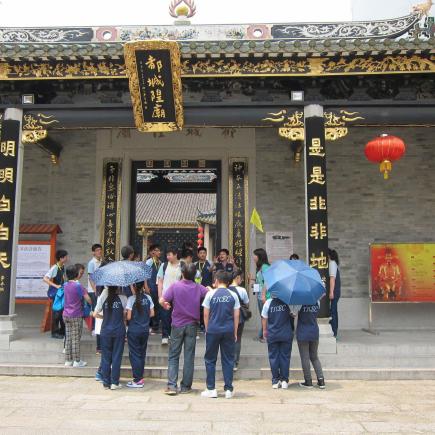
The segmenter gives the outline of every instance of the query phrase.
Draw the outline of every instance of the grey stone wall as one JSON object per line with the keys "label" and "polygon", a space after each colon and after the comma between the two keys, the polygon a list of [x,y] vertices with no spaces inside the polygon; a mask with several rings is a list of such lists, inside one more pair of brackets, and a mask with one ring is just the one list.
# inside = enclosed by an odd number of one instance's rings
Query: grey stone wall
{"label": "grey stone wall", "polygon": [[72,262],[85,263],[90,257],[90,246],[93,242],[94,228],[96,145],[96,135],[94,131],[69,131],[50,134],[63,145],[63,149],[60,160],[58,165],[53,165],[50,161],[49,155],[35,145],[25,145],[21,217],[21,223],[32,224],[39,224],[48,223],[59,224],[63,232],[58,238],[58,248],[66,249],[69,253]]}
{"label": "grey stone wall", "polygon": [[[435,149],[434,128],[390,128],[384,130],[355,128],[350,130],[348,136],[340,141],[327,143],[329,227],[330,246],[339,251],[343,284],[342,297],[353,298],[368,297],[369,244],[375,241],[404,242],[435,241],[435,220],[433,216],[435,197]],[[292,163],[289,145],[271,129],[256,129],[257,153],[256,205],[263,218],[266,230],[280,229],[294,232],[295,251],[305,254],[303,163],[296,166]],[[390,180],[385,181],[379,172],[379,165],[368,162],[364,155],[365,144],[383,131],[401,137],[407,145],[406,155],[401,161],[394,163]],[[258,237],[257,247],[264,245],[264,237]]]}

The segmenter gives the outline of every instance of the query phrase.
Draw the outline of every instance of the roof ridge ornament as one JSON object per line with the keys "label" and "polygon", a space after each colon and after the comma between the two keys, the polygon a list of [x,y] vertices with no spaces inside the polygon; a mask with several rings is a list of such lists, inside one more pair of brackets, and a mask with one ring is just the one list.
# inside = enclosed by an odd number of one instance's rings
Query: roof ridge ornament
{"label": "roof ridge ornament", "polygon": [[421,16],[428,16],[431,8],[432,8],[433,4],[433,1],[431,0],[426,0],[425,2],[418,4],[412,7],[412,12],[415,13],[419,14]]}
{"label": "roof ridge ornament", "polygon": [[190,24],[188,19],[193,17],[196,13],[196,6],[194,0],[172,0],[169,6],[169,13],[172,17],[176,19],[175,24]]}

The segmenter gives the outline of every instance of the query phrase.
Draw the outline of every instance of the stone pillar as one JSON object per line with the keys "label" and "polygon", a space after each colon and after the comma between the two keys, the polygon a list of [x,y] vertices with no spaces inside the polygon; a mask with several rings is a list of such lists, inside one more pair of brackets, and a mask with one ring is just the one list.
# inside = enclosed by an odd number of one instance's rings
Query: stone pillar
{"label": "stone pillar", "polygon": [[21,141],[22,119],[23,114],[21,109],[11,109],[5,111],[1,130],[0,153],[0,268],[0,349],[8,349],[17,332],[15,316],[15,293],[16,287],[17,253],[19,230],[22,180],[23,156],[23,146]]}

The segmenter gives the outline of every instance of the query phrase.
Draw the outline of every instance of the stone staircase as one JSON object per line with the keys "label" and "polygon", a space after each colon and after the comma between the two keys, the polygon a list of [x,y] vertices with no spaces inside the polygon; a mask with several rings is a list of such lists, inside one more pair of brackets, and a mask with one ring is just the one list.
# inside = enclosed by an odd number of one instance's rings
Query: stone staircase
{"label": "stone staircase", "polygon": [[[321,353],[320,357],[324,370],[326,379],[342,380],[349,379],[374,380],[401,379],[435,379],[435,331],[397,332],[383,332],[377,336],[358,331],[343,331],[335,353]],[[11,343],[11,349],[0,353],[0,375],[43,376],[93,377],[99,364],[99,356],[95,354],[95,341],[87,332],[83,338],[81,348],[82,358],[89,363],[85,369],[64,368],[63,342],[29,329],[21,331],[21,338]],[[270,379],[270,374],[267,355],[267,346],[253,340],[255,331],[247,331],[243,340],[239,369],[235,374],[235,379]],[[151,336],[149,341],[145,372],[146,377],[166,379],[167,371],[167,346],[161,346],[159,336]],[[205,380],[205,369],[203,359],[205,348],[205,337],[201,334],[197,344],[195,363],[195,379]],[[302,379],[302,374],[296,340],[294,340],[291,365],[291,379]],[[128,379],[132,375],[128,357],[128,346],[126,345],[122,363],[122,377]],[[218,369],[218,377],[221,378],[221,373]],[[180,369],[183,364],[181,357]]]}

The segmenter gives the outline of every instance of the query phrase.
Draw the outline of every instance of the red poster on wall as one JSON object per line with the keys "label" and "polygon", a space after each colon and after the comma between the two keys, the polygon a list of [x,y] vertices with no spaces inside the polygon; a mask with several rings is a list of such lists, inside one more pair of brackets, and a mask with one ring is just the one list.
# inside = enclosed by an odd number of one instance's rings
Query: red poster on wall
{"label": "red poster on wall", "polygon": [[385,243],[381,244],[371,244],[370,249],[371,273],[370,293],[372,302],[435,302],[435,243]]}

